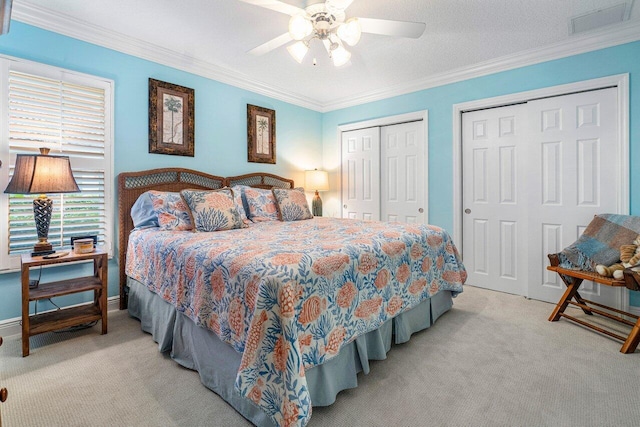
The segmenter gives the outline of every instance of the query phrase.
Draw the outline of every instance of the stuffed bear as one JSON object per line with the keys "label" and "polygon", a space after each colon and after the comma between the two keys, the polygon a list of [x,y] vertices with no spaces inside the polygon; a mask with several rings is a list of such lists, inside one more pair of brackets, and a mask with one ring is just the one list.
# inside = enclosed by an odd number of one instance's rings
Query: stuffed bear
{"label": "stuffed bear", "polygon": [[596,265],[596,272],[601,275],[607,277],[612,277],[619,280],[623,279],[623,269],[637,265],[640,261],[640,234],[633,242],[631,245],[622,245],[620,248],[620,259],[621,263],[617,263],[610,266],[600,265]]}
{"label": "stuffed bear", "polygon": [[607,277],[612,277],[616,279],[622,279],[623,275],[623,270],[625,269],[624,265],[620,263],[617,263],[610,266],[600,265],[602,264],[596,266],[596,272],[601,275]]}
{"label": "stuffed bear", "polygon": [[640,262],[640,235],[634,241],[632,245],[623,245],[620,250],[621,252],[620,259],[626,268],[632,267],[636,265]]}

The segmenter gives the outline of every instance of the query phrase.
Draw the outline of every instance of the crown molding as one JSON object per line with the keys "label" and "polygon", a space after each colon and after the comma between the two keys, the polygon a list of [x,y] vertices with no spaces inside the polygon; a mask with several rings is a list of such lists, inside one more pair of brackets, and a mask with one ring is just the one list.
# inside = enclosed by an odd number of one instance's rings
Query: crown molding
{"label": "crown molding", "polygon": [[323,105],[300,95],[260,82],[241,73],[200,60],[188,55],[181,54],[166,48],[121,34],[99,26],[93,25],[57,12],[24,2],[13,2],[12,19],[47,30],[157,63],[214,80],[256,93],[316,111],[321,111]]}
{"label": "crown molding", "polygon": [[472,66],[460,68],[391,87],[366,93],[356,97],[350,97],[324,104],[322,112],[327,112],[350,107],[449,84],[487,75],[562,58],[640,40],[640,21],[632,21],[627,23],[614,26],[586,35],[570,37],[564,41],[540,48],[536,48],[476,64]]}
{"label": "crown molding", "polygon": [[529,50],[453,70],[385,88],[323,103],[262,82],[258,82],[246,75],[141,40],[125,36],[119,33],[72,18],[62,14],[21,1],[13,4],[12,19],[87,42],[214,80],[259,94],[323,113],[359,105],[457,82],[522,67],[640,40],[640,21],[631,21],[585,35],[573,36],[561,42],[544,47]]}

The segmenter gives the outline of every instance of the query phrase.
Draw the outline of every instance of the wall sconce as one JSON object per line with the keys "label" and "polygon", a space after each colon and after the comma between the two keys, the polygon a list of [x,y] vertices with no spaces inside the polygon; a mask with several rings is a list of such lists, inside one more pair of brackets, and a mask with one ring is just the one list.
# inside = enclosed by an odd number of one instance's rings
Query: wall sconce
{"label": "wall sconce", "polygon": [[318,191],[329,191],[328,173],[325,171],[314,169],[316,170],[309,170],[305,171],[305,190],[315,190],[315,195],[312,201],[312,212],[314,216],[322,216],[322,202]]}
{"label": "wall sconce", "polygon": [[81,192],[72,173],[68,156],[49,156],[49,148],[40,148],[40,155],[17,154],[13,176],[4,192],[10,194],[36,194],[40,195],[33,201],[34,218],[38,237],[38,241],[34,246],[32,256],[46,255],[55,252],[51,244],[47,241],[52,212],[53,202],[45,193],[68,193]]}

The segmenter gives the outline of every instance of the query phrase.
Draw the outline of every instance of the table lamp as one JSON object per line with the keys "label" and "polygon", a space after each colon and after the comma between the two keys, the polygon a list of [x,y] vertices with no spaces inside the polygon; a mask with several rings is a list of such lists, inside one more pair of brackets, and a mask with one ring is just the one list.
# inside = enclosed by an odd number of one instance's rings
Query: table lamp
{"label": "table lamp", "polygon": [[53,202],[45,193],[68,193],[81,192],[72,173],[68,156],[49,156],[49,148],[40,148],[40,155],[17,154],[13,176],[4,192],[10,194],[38,194],[33,203],[34,217],[39,241],[34,246],[32,256],[39,256],[54,253],[52,246],[47,240],[51,218]]}
{"label": "table lamp", "polygon": [[312,212],[314,216],[322,216],[322,201],[319,195],[319,191],[329,191],[328,173],[325,171],[314,169],[316,170],[309,170],[305,171],[305,189],[310,190],[315,190],[315,195],[312,201]]}

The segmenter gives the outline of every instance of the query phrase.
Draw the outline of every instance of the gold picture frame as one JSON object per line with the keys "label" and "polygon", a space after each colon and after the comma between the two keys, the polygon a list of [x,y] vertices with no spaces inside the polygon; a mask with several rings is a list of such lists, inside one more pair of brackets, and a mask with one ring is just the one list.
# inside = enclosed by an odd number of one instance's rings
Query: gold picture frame
{"label": "gold picture frame", "polygon": [[267,163],[272,164],[276,164],[276,123],[275,110],[265,108],[253,105],[247,104],[247,130],[248,152],[248,162]]}
{"label": "gold picture frame", "polygon": [[194,103],[194,89],[181,86],[149,78],[149,153],[176,155],[194,157]]}

